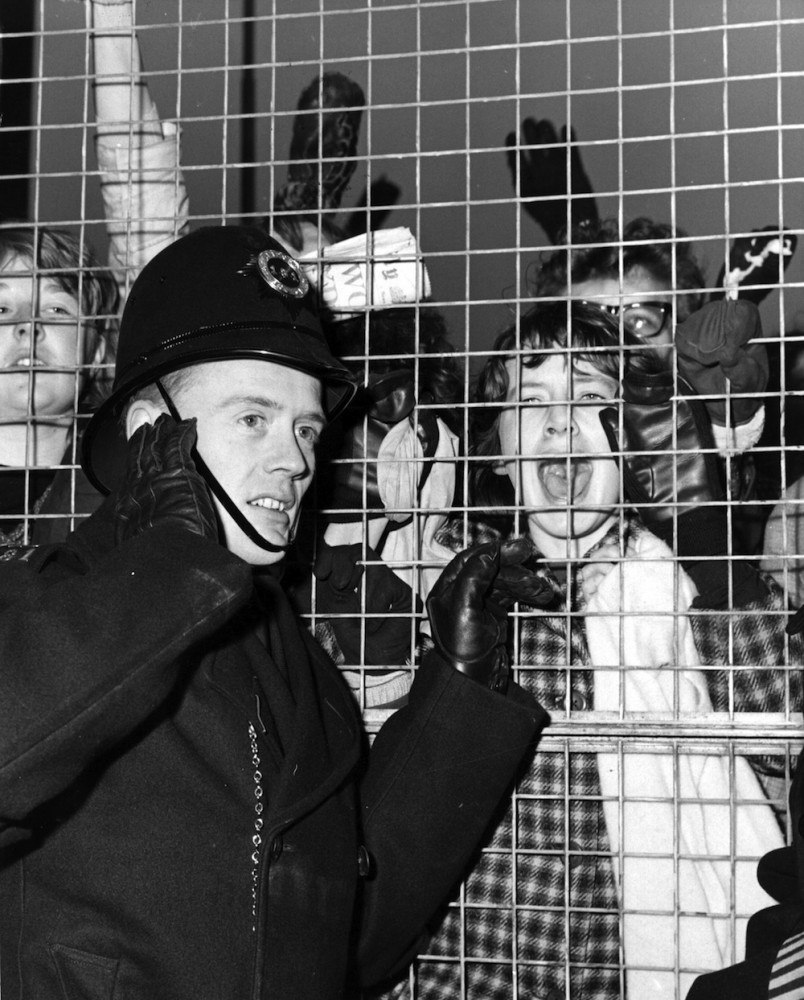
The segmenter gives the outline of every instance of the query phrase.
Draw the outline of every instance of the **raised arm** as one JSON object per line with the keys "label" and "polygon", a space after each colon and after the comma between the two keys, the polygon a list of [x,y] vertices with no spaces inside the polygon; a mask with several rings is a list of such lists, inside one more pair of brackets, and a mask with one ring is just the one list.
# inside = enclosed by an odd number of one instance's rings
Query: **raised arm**
{"label": "raised arm", "polygon": [[175,123],[161,121],[144,77],[131,0],[91,0],[93,57],[95,70],[96,147],[107,226],[110,240],[109,260],[123,291],[146,262],[187,230],[188,201],[179,161],[179,132]]}
{"label": "raised arm", "polygon": [[549,717],[530,695],[508,679],[507,616],[515,601],[538,607],[553,602],[554,594],[548,583],[527,564],[532,551],[528,540],[519,539],[501,546],[497,543],[480,545],[455,556],[431,591],[427,604],[434,643],[424,655],[409,694],[409,702],[386,722],[373,745],[362,787],[362,822],[366,845],[376,863],[376,874],[363,885],[358,953],[362,980],[369,986],[405,966],[417,949],[416,934],[445,899],[467,865],[521,761],[531,752]]}
{"label": "raised arm", "polygon": [[135,30],[132,0],[92,0],[93,54],[95,69],[95,101],[97,134],[112,137],[119,142],[127,142],[131,134],[136,135],[144,145],[162,139],[162,128],[157,109],[143,75],[141,54]]}
{"label": "raised arm", "polygon": [[521,134],[509,133],[506,139],[507,159],[515,194],[521,201],[522,207],[543,230],[553,244],[559,243],[566,232],[576,228],[585,222],[597,223],[599,217],[592,184],[583,166],[574,130],[563,126],[559,136],[552,121],[527,118],[523,121]]}

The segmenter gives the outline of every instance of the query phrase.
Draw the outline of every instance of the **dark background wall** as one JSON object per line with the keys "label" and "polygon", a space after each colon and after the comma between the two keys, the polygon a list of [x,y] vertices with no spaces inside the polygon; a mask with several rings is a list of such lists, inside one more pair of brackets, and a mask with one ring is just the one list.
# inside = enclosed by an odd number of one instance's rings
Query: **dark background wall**
{"label": "dark background wall", "polygon": [[[628,219],[643,213],[682,226],[691,237],[713,283],[732,234],[779,221],[799,230],[804,223],[804,8],[799,0],[509,0],[372,0],[138,0],[137,15],[145,61],[161,114],[182,121],[185,169],[194,219],[220,220],[269,211],[274,190],[284,180],[294,110],[300,92],[324,66],[344,72],[362,84],[369,107],[360,133],[361,162],[345,200],[354,204],[369,179],[385,175],[401,188],[401,199],[386,224],[411,226],[428,258],[435,299],[446,303],[455,344],[481,350],[508,320],[547,239],[514,202],[504,151],[505,137],[527,115],[571,123],[584,144],[583,159],[597,191],[602,214]],[[84,222],[97,246],[104,244],[92,141],[88,46],[84,3],[37,0],[31,123],[27,204],[10,202],[44,222]],[[762,306],[767,333],[804,325],[804,244],[788,272],[784,294],[773,293]],[[4,77],[11,47],[31,44],[10,16],[18,0],[1,0]],[[17,87],[0,90],[5,127],[22,102]]]}

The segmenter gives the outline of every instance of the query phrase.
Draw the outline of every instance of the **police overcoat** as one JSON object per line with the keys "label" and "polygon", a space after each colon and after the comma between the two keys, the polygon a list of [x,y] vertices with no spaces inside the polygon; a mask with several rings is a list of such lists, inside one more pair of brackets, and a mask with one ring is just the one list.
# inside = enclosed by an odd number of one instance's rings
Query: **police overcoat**
{"label": "police overcoat", "polygon": [[64,545],[35,550],[22,562],[0,564],[0,994],[4,1000],[55,998],[90,1000],[230,1000],[338,998],[354,976],[370,984],[405,964],[426,921],[460,875],[513,774],[547,716],[516,686],[503,698],[454,671],[434,656],[418,670],[408,706],[386,722],[364,764],[359,714],[334,665],[290,614],[276,582],[262,590],[256,619],[254,570],[221,546],[173,526],[156,527],[116,547],[108,500]]}

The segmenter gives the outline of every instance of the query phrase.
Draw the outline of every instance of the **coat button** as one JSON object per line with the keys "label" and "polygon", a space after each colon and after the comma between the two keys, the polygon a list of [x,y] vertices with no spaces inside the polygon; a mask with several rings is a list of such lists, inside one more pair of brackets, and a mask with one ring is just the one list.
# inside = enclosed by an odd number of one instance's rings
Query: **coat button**
{"label": "coat button", "polygon": [[270,860],[273,862],[277,861],[283,851],[283,841],[281,835],[277,835],[272,842],[270,850]]}
{"label": "coat button", "polygon": [[365,845],[360,844],[358,848],[357,856],[358,872],[360,878],[368,878],[372,873],[372,861],[371,856]]}
{"label": "coat button", "polygon": [[571,700],[571,709],[578,711],[583,710],[587,708],[587,699],[579,692],[576,691],[572,693]]}

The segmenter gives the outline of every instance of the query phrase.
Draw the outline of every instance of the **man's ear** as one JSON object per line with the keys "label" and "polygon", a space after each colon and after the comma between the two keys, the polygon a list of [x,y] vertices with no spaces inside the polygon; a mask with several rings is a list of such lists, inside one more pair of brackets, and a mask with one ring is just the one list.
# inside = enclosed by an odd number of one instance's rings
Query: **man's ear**
{"label": "man's ear", "polygon": [[138,428],[145,424],[153,424],[157,418],[165,412],[163,407],[152,401],[145,399],[137,399],[130,405],[126,414],[125,428],[127,439],[131,437]]}

